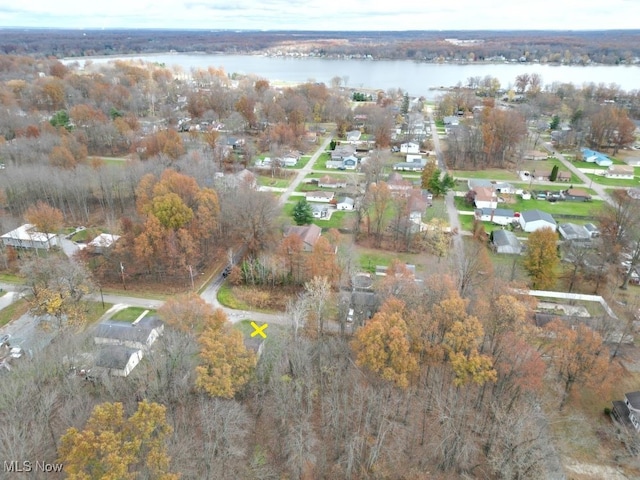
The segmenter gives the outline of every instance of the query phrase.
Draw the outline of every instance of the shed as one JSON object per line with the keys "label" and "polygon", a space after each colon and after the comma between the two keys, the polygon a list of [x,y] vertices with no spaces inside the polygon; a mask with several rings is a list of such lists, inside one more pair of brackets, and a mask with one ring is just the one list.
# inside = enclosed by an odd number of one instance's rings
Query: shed
{"label": "shed", "polygon": [[522,245],[520,241],[513,232],[506,230],[494,230],[491,234],[491,241],[497,253],[506,254],[520,254],[522,251]]}
{"label": "shed", "polygon": [[569,241],[588,241],[591,239],[591,235],[587,229],[584,226],[571,223],[565,223],[558,226],[558,231],[562,239]]}

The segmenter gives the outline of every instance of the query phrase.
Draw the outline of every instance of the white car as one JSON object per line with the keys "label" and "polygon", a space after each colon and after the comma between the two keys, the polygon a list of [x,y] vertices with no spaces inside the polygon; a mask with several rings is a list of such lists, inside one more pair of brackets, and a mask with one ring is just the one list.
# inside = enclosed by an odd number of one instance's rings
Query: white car
{"label": "white car", "polygon": [[350,323],[353,322],[354,314],[354,309],[349,309],[346,321]]}

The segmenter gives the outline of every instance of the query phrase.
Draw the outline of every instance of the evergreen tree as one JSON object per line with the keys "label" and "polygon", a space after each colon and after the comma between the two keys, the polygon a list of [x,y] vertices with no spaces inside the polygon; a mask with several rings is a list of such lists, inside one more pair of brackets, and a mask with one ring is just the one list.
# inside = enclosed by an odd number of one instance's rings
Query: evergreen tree
{"label": "evergreen tree", "polygon": [[313,219],[313,214],[311,205],[304,198],[298,201],[293,210],[292,214],[294,221],[297,225],[306,225],[311,223]]}
{"label": "evergreen tree", "polygon": [[549,179],[551,182],[556,181],[558,174],[559,169],[558,165],[554,165],[551,172]]}
{"label": "evergreen tree", "polygon": [[409,109],[409,105],[410,105],[408,93],[405,93],[403,97],[403,99],[401,108],[401,112],[404,116],[405,115],[408,113]]}

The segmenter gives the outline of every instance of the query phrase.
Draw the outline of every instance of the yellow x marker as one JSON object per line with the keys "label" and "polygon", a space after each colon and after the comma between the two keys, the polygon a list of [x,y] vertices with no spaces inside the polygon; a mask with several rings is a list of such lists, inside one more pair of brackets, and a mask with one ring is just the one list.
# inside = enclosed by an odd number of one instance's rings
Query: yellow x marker
{"label": "yellow x marker", "polygon": [[253,337],[259,334],[260,335],[264,338],[268,337],[267,336],[265,332],[263,330],[267,328],[268,324],[266,323],[261,326],[259,326],[253,321],[251,321],[251,324],[255,331],[251,333],[251,337]]}

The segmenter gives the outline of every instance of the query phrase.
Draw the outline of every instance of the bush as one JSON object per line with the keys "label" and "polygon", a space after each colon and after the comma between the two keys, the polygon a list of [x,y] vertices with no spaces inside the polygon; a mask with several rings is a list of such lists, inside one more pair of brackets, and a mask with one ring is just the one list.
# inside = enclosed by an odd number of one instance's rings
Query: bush
{"label": "bush", "polygon": [[608,416],[611,415],[612,411],[610,407],[605,407],[604,410],[604,414]]}

